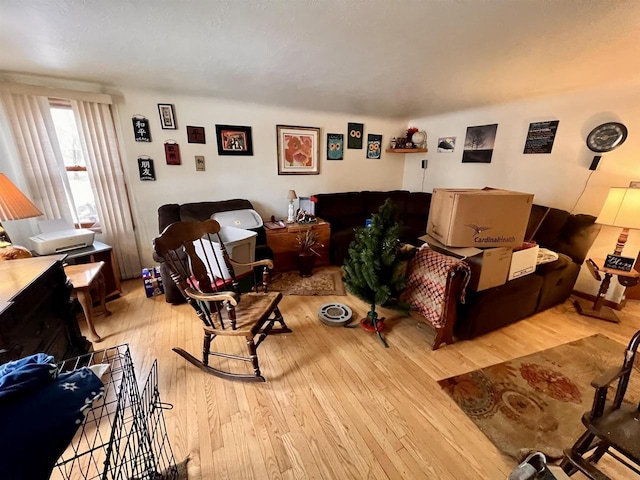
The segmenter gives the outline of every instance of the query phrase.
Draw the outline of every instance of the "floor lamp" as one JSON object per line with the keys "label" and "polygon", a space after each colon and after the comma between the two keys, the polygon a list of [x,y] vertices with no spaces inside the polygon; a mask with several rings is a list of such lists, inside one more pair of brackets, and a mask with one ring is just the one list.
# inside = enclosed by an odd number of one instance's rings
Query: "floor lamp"
{"label": "floor lamp", "polygon": [[[41,212],[5,175],[0,173],[0,222],[4,221],[15,220],[41,216]],[[32,256],[28,249],[18,246],[12,244],[8,234],[4,229],[0,223],[0,261],[22,258],[27,258]]]}
{"label": "floor lamp", "polygon": [[[630,229],[640,229],[640,189],[634,188],[614,188],[610,189],[606,200],[600,214],[596,219],[596,223],[614,227],[622,228],[613,255],[621,256],[625,244],[627,240]],[[601,306],[613,275],[617,275],[619,283],[624,286],[633,286],[639,282],[639,274],[634,270],[628,271],[607,267],[604,261],[588,259],[587,266],[596,280],[601,280],[601,284],[595,300],[592,306],[581,300],[576,300],[574,304],[579,314],[618,323],[619,320],[611,308]]]}

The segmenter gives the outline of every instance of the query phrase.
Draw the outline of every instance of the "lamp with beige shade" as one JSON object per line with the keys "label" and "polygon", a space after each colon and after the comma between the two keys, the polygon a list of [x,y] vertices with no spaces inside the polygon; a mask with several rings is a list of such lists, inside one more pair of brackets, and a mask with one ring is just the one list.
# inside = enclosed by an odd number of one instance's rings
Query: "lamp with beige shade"
{"label": "lamp with beige shade", "polygon": [[[0,173],[0,221],[4,221],[24,219],[34,217],[41,216],[42,212],[7,178],[4,174]],[[18,246],[12,244],[8,234],[4,229],[0,223],[0,261],[22,258],[27,258],[32,256],[28,249]]]}
{"label": "lamp with beige shade", "polygon": [[[620,257],[629,234],[629,229],[640,229],[640,188],[623,188],[613,187],[609,192],[599,216],[595,222],[603,225],[622,228],[617,241],[613,256]],[[603,307],[604,296],[608,290],[612,276],[617,275],[620,284],[627,287],[636,285],[640,279],[640,274],[632,269],[628,271],[607,265],[603,259],[588,259],[586,264],[594,278],[602,282],[595,300],[592,306],[579,299],[573,302],[579,314],[612,322],[619,323],[619,320],[611,308]]]}

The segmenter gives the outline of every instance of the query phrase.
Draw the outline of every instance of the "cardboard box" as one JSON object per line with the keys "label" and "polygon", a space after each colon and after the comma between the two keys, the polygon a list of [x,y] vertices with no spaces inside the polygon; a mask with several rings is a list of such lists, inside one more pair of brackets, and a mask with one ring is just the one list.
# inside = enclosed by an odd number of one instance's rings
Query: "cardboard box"
{"label": "cardboard box", "polygon": [[454,247],[510,247],[522,245],[533,201],[533,194],[496,189],[446,189],[436,188],[433,192],[428,220],[427,233],[444,245]]}
{"label": "cardboard box", "polygon": [[536,268],[539,249],[539,245],[524,243],[524,248],[513,251],[509,273],[507,280],[508,281],[533,273]]}
{"label": "cardboard box", "polygon": [[465,260],[469,265],[471,269],[471,278],[468,287],[476,291],[480,291],[505,284],[509,271],[513,249],[509,247],[498,247],[481,249],[473,247],[460,248],[448,247],[428,235],[418,238],[425,241],[433,250]]}

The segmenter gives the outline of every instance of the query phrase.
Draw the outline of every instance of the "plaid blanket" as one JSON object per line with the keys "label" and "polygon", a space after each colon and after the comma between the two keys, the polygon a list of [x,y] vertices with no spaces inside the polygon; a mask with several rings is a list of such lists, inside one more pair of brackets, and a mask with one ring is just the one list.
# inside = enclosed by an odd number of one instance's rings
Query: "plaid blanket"
{"label": "plaid blanket", "polygon": [[439,328],[444,327],[447,316],[446,308],[450,294],[449,289],[450,281],[456,272],[461,272],[465,275],[460,301],[464,303],[464,293],[470,277],[470,268],[465,262],[456,258],[438,253],[424,245],[411,260],[407,268],[407,281],[405,290],[401,298],[423,315],[434,327]]}

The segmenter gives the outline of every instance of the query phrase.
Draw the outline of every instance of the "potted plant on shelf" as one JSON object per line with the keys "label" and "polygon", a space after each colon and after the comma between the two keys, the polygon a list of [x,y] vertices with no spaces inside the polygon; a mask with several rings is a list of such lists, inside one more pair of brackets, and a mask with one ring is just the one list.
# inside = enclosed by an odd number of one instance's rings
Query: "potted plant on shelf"
{"label": "potted plant on shelf", "polygon": [[318,234],[309,227],[298,234],[296,238],[297,243],[300,249],[298,253],[298,265],[301,277],[311,277],[315,262],[315,258],[320,256],[317,249],[325,246],[318,241]]}

